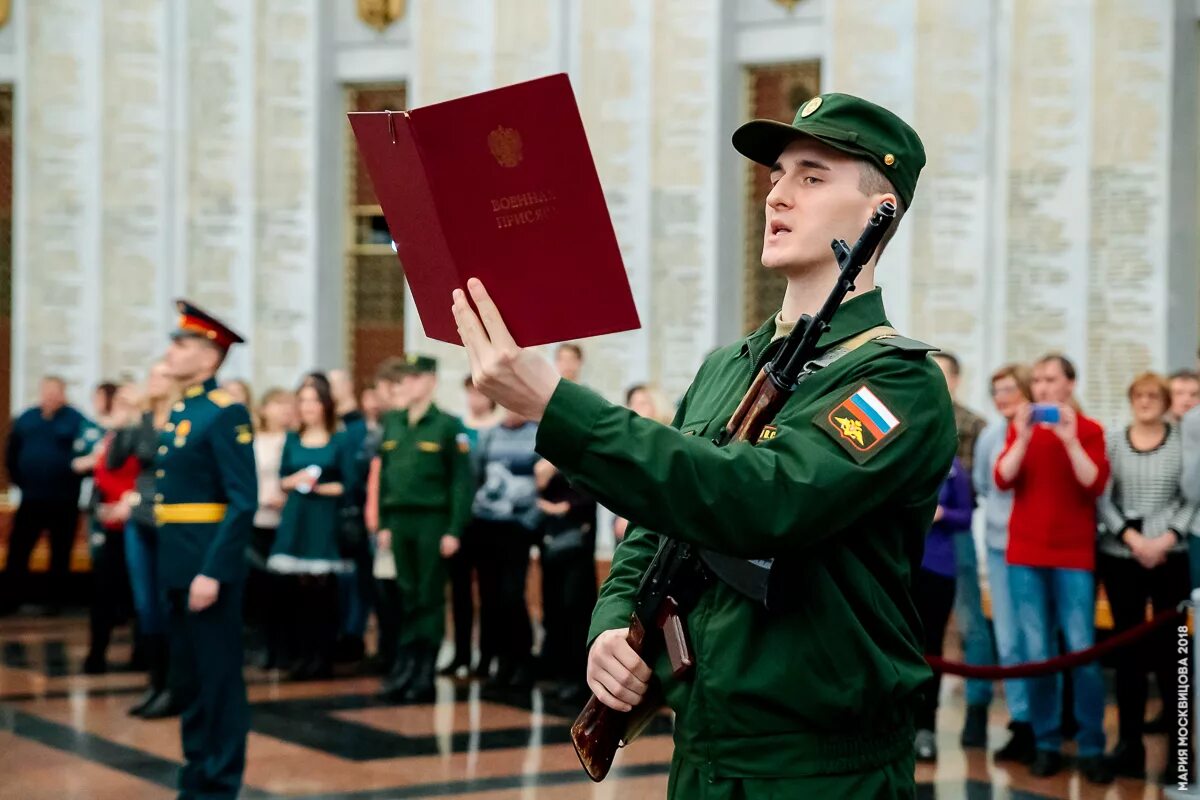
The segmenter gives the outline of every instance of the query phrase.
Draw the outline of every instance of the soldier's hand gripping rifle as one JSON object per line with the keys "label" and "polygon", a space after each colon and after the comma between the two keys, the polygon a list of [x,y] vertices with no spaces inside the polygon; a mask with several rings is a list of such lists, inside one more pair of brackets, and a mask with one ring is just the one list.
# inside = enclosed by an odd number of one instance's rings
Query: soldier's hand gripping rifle
{"label": "soldier's hand gripping rifle", "polygon": [[[852,249],[841,239],[831,242],[841,272],[836,285],[816,316],[804,315],[776,353],[757,376],[733,416],[714,442],[718,446],[744,441],[754,443],[794,393],[808,363],[814,359],[820,337],[829,329],[831,320],[895,218],[895,204],[886,201],[878,207]],[[674,678],[684,677],[694,664],[683,621],[712,579],[696,548],[665,536],[639,587],[626,641],[645,663],[652,665],[664,648],[669,656]],[[642,729],[659,707],[645,700],[631,711],[623,712],[605,706],[593,694],[571,729],[572,741],[586,773],[596,782],[607,776],[618,748]]]}

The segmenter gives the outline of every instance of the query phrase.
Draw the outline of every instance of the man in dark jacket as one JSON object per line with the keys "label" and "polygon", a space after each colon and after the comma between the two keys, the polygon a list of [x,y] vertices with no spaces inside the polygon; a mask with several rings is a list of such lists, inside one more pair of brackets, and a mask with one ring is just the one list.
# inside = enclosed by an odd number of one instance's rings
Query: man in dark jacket
{"label": "man in dark jacket", "polygon": [[13,521],[6,562],[0,583],[4,590],[0,597],[0,613],[14,612],[23,598],[30,554],[44,530],[49,533],[51,553],[52,598],[61,589],[69,569],[71,550],[78,524],[81,477],[71,468],[76,452],[75,443],[84,428],[85,416],[67,403],[64,380],[49,375],[41,381],[38,406],[26,410],[13,423],[7,444],[6,465],[12,483],[21,490],[21,500]]}

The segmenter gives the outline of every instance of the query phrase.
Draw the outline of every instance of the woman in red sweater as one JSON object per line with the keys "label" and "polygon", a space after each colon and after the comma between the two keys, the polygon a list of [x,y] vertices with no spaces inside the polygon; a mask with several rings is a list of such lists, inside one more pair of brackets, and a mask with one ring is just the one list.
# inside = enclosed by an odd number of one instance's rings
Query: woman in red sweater
{"label": "woman in red sweater", "polygon": [[[1074,403],[1075,369],[1062,355],[1045,356],[1034,366],[1032,391],[1036,403],[1053,407],[1059,418],[1055,423],[1033,422],[1033,408],[1026,403],[1017,413],[1008,431],[1007,444],[995,467],[996,486],[1014,492],[1007,553],[1020,638],[1026,657],[1035,662],[1052,656],[1055,630],[1061,628],[1070,653],[1086,649],[1094,645],[1094,573],[1096,538],[1096,504],[1109,478],[1103,427],[1080,412]],[[1103,725],[1105,694],[1099,663],[1092,662],[1073,669],[1074,713],[1080,729],[1077,738],[1078,763],[1085,778],[1095,784],[1111,783],[1114,774],[1104,758],[1105,740]],[[1061,701],[1059,683],[1054,676],[1028,679],[1030,713],[1038,750],[1030,772],[1039,777],[1054,775],[1062,769]]]}
{"label": "woman in red sweater", "polygon": [[107,455],[116,428],[120,427],[135,410],[126,407],[119,388],[113,397],[110,415],[105,421],[108,431],[93,450],[93,504],[95,523],[92,532],[92,572],[93,594],[90,612],[91,643],[86,672],[97,673],[107,671],[106,654],[112,630],[131,604],[129,579],[124,556],[124,527],[130,513],[122,498],[132,489],[140,466],[128,461],[115,471],[108,468]]}

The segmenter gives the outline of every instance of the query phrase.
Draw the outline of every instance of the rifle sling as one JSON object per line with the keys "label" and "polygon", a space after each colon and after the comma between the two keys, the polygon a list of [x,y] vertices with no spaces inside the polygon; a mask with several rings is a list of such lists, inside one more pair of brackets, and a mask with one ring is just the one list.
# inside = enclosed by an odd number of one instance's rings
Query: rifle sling
{"label": "rifle sling", "polygon": [[[699,552],[701,560],[716,577],[736,591],[769,608],[780,607],[782,598],[776,597],[772,590],[771,573],[776,559],[750,560],[730,556],[700,547]],[[830,365],[870,341],[895,336],[897,332],[889,326],[877,326],[865,331],[831,348],[819,357],[806,363],[800,382],[816,371]]]}

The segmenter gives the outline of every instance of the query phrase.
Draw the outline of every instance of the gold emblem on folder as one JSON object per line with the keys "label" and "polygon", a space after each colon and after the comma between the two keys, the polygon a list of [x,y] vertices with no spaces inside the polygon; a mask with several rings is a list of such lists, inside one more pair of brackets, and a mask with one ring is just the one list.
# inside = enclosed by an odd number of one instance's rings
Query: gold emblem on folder
{"label": "gold emblem on folder", "polygon": [[509,168],[517,166],[523,158],[521,136],[517,130],[503,126],[499,126],[488,135],[488,146],[493,156],[501,166]]}

